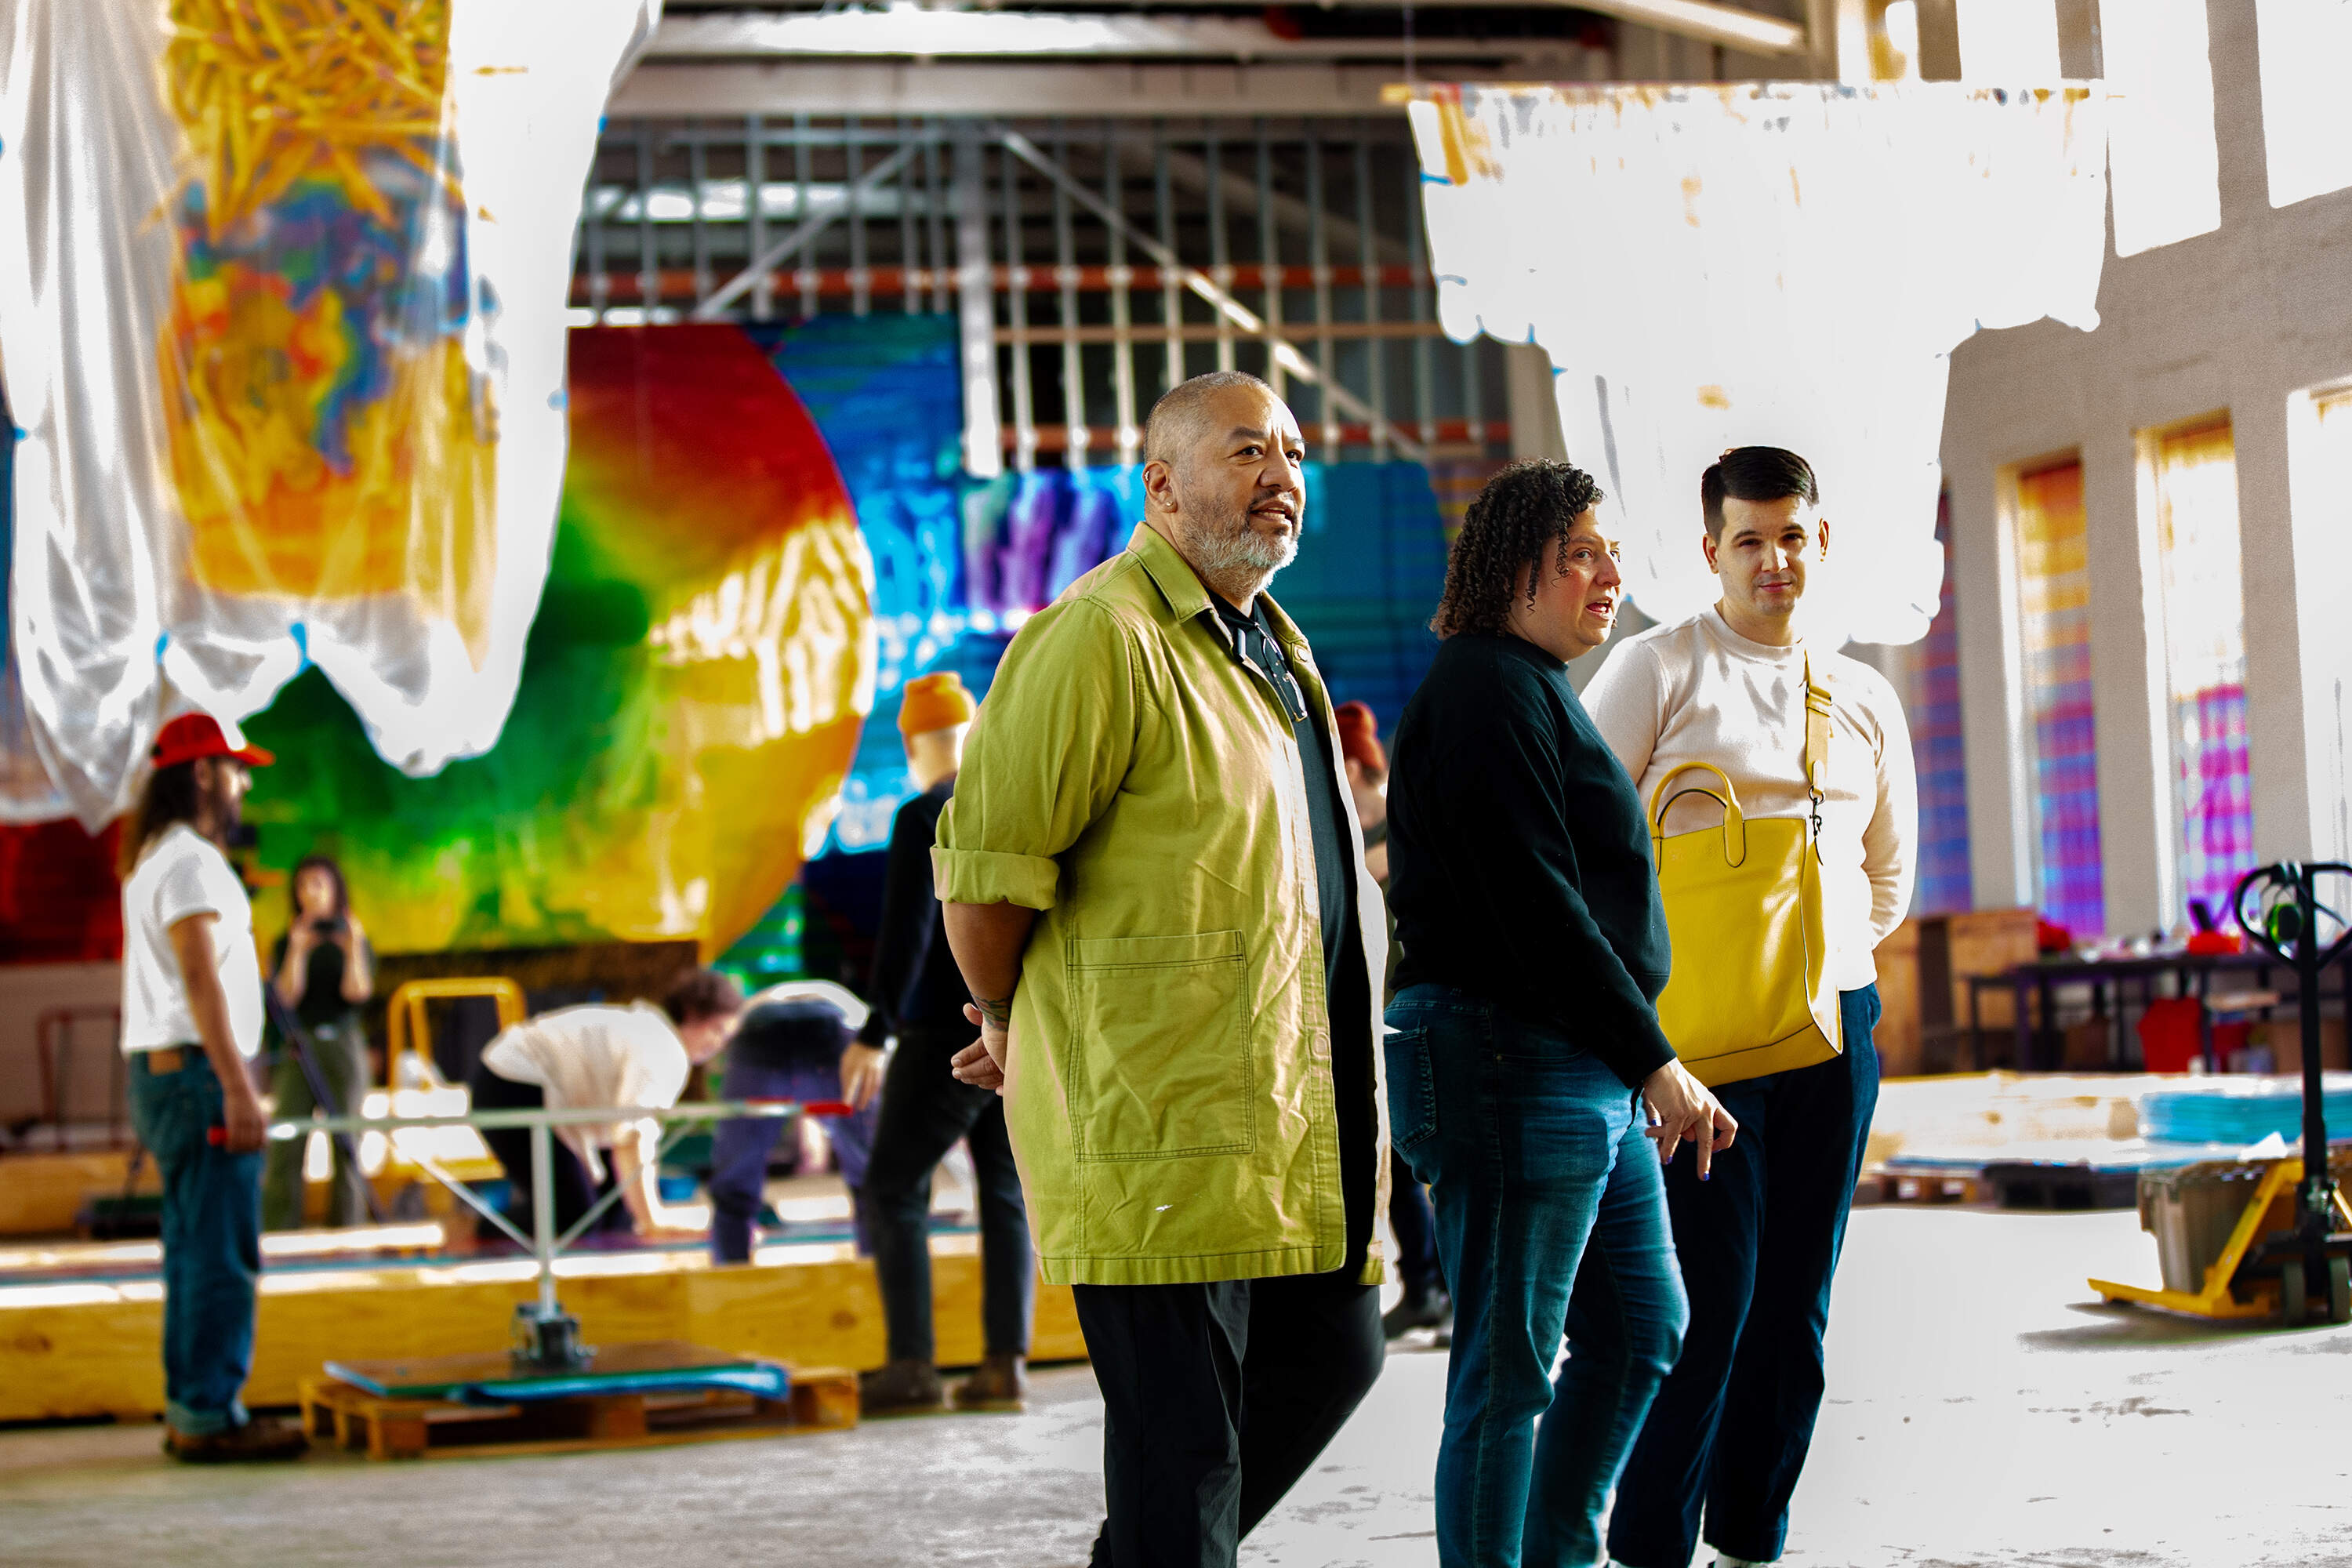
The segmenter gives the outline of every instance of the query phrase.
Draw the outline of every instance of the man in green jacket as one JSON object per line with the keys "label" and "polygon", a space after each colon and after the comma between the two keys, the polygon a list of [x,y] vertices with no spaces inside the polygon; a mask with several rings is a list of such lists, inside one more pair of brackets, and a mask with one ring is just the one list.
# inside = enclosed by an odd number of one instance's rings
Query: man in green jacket
{"label": "man in green jacket", "polygon": [[933,851],[938,893],[982,1037],[956,1059],[958,1077],[1002,1090],[1045,1279],[1071,1284],[1106,1406],[1107,1521],[1094,1552],[1097,1568],[1234,1563],[1239,1541],[1305,1471],[1376,1379],[1382,1359],[1377,1241],[1385,1180],[1383,1108],[1374,1034],[1385,921],[1341,775],[1331,704],[1304,637],[1263,590],[1297,551],[1303,518],[1303,439],[1289,409],[1256,378],[1225,372],[1183,382],[1154,406],[1146,433],[1146,517],[1126,548],[1022,627],[981,710]]}

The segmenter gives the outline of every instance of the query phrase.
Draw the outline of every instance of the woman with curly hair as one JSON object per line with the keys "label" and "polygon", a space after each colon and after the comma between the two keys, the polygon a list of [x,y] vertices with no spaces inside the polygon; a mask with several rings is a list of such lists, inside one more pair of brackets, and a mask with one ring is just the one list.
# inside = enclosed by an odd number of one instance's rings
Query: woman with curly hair
{"label": "woman with curly hair", "polygon": [[1567,660],[1606,641],[1622,588],[1615,545],[1600,530],[1592,478],[1565,462],[1529,460],[1502,469],[1469,508],[1432,626],[1444,641],[1396,731],[1390,802],[1392,903],[1403,952],[1385,1047],[1393,1144],[1433,1191],[1440,1254],[1455,1311],[1435,1497],[1439,1558],[1444,1565],[1590,1564],[1600,1555],[1597,1519],[1660,1382],[1675,1363],[1688,1313],[1667,1223],[1659,1161],[1689,1140],[1702,1171],[1738,1130],[1717,1100],[1675,1061],[1653,1005],[1668,978],[1669,945],[1642,804],[1570,684]]}

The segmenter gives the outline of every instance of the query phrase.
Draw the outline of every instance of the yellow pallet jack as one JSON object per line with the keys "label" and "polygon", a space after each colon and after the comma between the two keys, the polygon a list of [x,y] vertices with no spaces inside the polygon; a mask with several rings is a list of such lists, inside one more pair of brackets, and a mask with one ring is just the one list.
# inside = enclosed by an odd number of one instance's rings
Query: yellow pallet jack
{"label": "yellow pallet jack", "polygon": [[[2258,868],[2240,880],[2231,898],[2238,922],[2252,942],[2297,971],[2299,980],[2304,1157],[2269,1161],[2235,1226],[2196,1291],[2155,1289],[2094,1279],[2088,1284],[2104,1300],[2149,1305],[2211,1320],[2281,1319],[2290,1328],[2311,1321],[2315,1289],[2327,1323],[2352,1322],[2352,1210],[2329,1169],[2322,1069],[2320,983],[2325,968],[2352,946],[2352,921],[2317,899],[2316,881],[2326,874],[2352,878],[2352,865],[2290,862]],[[2322,921],[2334,926],[2332,939],[2322,939]]]}

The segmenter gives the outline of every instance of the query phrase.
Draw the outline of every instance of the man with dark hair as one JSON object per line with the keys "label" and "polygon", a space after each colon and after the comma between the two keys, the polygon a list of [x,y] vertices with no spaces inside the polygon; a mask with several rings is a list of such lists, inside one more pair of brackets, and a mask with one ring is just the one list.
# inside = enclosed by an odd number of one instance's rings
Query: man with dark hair
{"label": "man with dark hair", "polygon": [[[656,1110],[675,1106],[693,1067],[712,1058],[726,1045],[744,1005],[740,987],[716,970],[689,971],[669,988],[660,1007],[640,1001],[625,1007],[594,1004],[562,1009],[511,1026],[485,1047],[468,1081],[474,1109],[639,1108]],[[641,1237],[692,1235],[661,1200],[656,1181],[660,1124],[647,1121],[556,1128],[551,1173],[556,1230],[567,1231],[593,1207],[604,1190],[617,1184],[621,1202],[606,1211],[601,1229],[633,1226]],[[482,1135],[509,1181],[513,1213],[528,1223],[533,1198],[530,1140],[527,1128],[487,1129]],[[614,1168],[608,1173],[604,1157],[610,1149]]]}
{"label": "man with dark hair", "polygon": [[153,770],[124,840],[121,1047],[129,1058],[129,1091],[134,1128],[163,1176],[166,1452],[198,1462],[291,1458],[308,1445],[299,1428],[248,1416],[239,1398],[250,1369],[259,1255],[261,1165],[266,1123],[247,1065],[262,1044],[264,1005],[248,896],[223,851],[237,826],[251,767],[273,762],[269,752],[235,742],[211,716],[191,712],[164,724],[150,754]]}
{"label": "man with dark hair", "polygon": [[1642,807],[1570,685],[1567,661],[1601,645],[1613,625],[1622,582],[1591,477],[1566,463],[1537,459],[1506,467],[1473,501],[1452,552],[1434,628],[1444,641],[1400,721],[1391,795],[1392,896],[1403,952],[1385,1047],[1395,1145],[1430,1190],[1454,1321],[1436,1481],[1436,1547],[1443,1564],[1591,1563],[1599,1552],[1598,1518],[1644,1410],[1675,1357],[1686,1311],[1670,1253],[1658,1156],[1691,1140],[1701,1169],[1738,1127],[1674,1056],[1654,1006],[1669,976],[1668,939]]}
{"label": "man with dark hair", "polygon": [[1377,1377],[1384,1354],[1378,1305],[1381,1150],[1373,1028],[1384,934],[1340,765],[1331,703],[1304,637],[1263,591],[1297,548],[1304,515],[1304,441],[1290,410],[1255,378],[1228,374],[1182,383],[1150,416],[1145,518],[1124,551],[1081,578],[1017,634],[981,710],[932,853],[950,938],[982,1037],[956,1058],[959,1077],[1002,1090],[1045,1279],[1071,1284],[1105,1405],[1107,1521],[1093,1552],[1097,1568],[1233,1564],[1240,1540],[1311,1465]]}
{"label": "man with dark hair", "polygon": [[[1822,1344],[1831,1286],[1877,1092],[1875,947],[1902,920],[1909,904],[1916,808],[1912,752],[1902,704],[1884,676],[1827,646],[1808,646],[1800,608],[1811,569],[1828,559],[1831,533],[1810,464],[1781,447],[1748,447],[1729,450],[1702,476],[1703,551],[1722,588],[1717,605],[1679,624],[1654,627],[1618,646],[1583,694],[1593,719],[1646,802],[1661,778],[1687,762],[1721,769],[1748,817],[1810,817],[1822,869],[1828,982],[1839,990],[1843,1053],[1831,1062],[1723,1085],[1718,1094],[1744,1131],[1705,1183],[1686,1162],[1669,1167],[1666,1192],[1692,1315],[1681,1361],[1660,1392],[1628,1466],[1608,1531],[1612,1559],[1632,1568],[1685,1568],[1704,1527],[1725,1568],[1777,1561],[1824,1387]],[[1807,779],[1807,676],[1831,696],[1828,759],[1818,792]],[[1667,833],[1714,828],[1721,812],[1694,794],[1667,811]],[[1732,1005],[1739,977],[1720,976]]]}

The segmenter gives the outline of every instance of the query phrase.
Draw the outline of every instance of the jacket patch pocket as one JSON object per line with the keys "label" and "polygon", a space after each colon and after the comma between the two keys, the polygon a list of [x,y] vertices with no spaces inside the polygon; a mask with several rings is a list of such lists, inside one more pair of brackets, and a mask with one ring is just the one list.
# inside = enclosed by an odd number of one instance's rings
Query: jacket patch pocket
{"label": "jacket patch pocket", "polygon": [[1076,1157],[1081,1161],[1137,1160],[1250,1151],[1255,1147],[1255,1091],[1244,993],[1245,943],[1242,931],[1232,931],[1165,937],[1129,937],[1071,941],[1069,961],[1081,1037],[1069,1060],[1067,1084]]}
{"label": "jacket patch pocket", "polygon": [[1432,1137],[1437,1127],[1437,1112],[1430,1054],[1429,1029],[1425,1026],[1413,1026],[1388,1032],[1383,1043],[1392,1147],[1402,1152]]}

